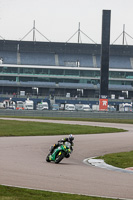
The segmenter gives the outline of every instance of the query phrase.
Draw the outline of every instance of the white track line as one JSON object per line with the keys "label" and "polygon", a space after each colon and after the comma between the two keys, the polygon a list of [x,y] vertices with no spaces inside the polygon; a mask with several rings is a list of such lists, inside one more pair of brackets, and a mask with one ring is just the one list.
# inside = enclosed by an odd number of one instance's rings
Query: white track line
{"label": "white track line", "polygon": [[87,164],[97,167],[103,168],[108,170],[119,171],[124,173],[128,173],[133,174],[133,171],[131,170],[124,169],[116,167],[115,167],[104,162],[104,160],[100,159],[95,159],[94,157],[92,158],[87,158],[82,161],[86,164]]}

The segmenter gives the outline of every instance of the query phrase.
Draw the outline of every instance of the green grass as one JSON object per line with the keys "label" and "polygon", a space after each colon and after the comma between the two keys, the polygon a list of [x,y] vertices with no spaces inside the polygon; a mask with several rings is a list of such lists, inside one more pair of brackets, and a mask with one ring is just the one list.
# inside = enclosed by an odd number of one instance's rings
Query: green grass
{"label": "green grass", "polygon": [[74,125],[64,124],[48,123],[36,122],[22,121],[18,121],[12,120],[14,121],[6,120],[0,120],[0,136],[39,136],[54,135],[58,135],[79,134],[94,134],[103,133],[122,132],[126,130],[121,129],[105,127],[90,126],[82,125]]}
{"label": "green grass", "polygon": [[118,153],[108,154],[97,158],[103,159],[106,163],[107,163],[116,167],[123,168],[133,167],[133,151],[129,151],[131,152],[126,152]]}
{"label": "green grass", "polygon": [[0,117],[11,118],[20,118],[35,119],[41,119],[48,120],[46,119],[55,120],[64,120],[69,121],[67,120],[72,121],[83,121],[94,122],[98,122],[113,123],[122,123],[129,124],[133,124],[133,119],[117,119],[113,118],[115,119],[109,118],[79,118],[63,117],[31,117],[25,116],[27,117],[23,116],[0,116]]}
{"label": "green grass", "polygon": [[58,193],[45,191],[33,190],[29,189],[25,189],[13,187],[4,186],[0,186],[0,200],[113,200],[109,198],[92,197],[81,195],[72,194]]}

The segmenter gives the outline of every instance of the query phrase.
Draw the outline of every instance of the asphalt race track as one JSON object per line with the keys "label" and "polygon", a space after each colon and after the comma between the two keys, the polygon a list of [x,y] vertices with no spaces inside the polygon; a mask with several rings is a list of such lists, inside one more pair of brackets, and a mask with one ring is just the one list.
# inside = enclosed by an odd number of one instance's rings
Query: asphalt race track
{"label": "asphalt race track", "polygon": [[[46,190],[53,191],[64,192],[88,195],[111,197],[123,198],[128,199],[133,199],[133,174],[125,173],[117,171],[113,171],[96,167],[89,165],[84,164],[83,161],[86,158],[98,156],[109,153],[117,152],[121,152],[133,150],[133,125],[120,124],[98,123],[90,122],[54,121],[54,123],[66,123],[86,125],[103,126],[113,127],[125,129],[129,131],[123,133],[119,133],[87,135],[75,135],[75,144],[73,153],[69,159],[64,159],[60,164],[48,163],[45,160],[46,156],[48,153],[49,147],[60,139],[60,136],[40,136],[26,137],[0,137],[0,184]],[[39,121],[44,122],[46,121],[53,122],[52,120],[31,120],[32,121]],[[17,119],[20,120],[29,120],[31,119]],[[13,118],[8,120],[14,120]]]}

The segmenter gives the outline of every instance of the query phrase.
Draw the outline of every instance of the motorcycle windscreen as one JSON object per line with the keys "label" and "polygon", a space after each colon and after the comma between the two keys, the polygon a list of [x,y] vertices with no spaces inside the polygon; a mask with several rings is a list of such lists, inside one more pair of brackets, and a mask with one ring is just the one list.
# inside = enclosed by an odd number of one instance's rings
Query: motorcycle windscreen
{"label": "motorcycle windscreen", "polygon": [[69,149],[71,147],[71,143],[67,142],[65,142],[65,144]]}

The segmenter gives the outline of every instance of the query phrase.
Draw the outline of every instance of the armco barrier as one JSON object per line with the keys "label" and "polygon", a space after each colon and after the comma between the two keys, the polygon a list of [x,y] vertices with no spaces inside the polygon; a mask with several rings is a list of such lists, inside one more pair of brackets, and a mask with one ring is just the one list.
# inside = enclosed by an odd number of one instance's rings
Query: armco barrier
{"label": "armco barrier", "polygon": [[0,116],[13,116],[17,117],[18,116],[22,116],[27,117],[25,116],[32,117],[57,117],[55,118],[62,117],[80,118],[107,118],[124,119],[133,119],[133,113],[127,112],[109,112],[93,111],[89,112],[77,111],[55,111],[47,110],[49,111],[43,110],[45,111],[29,110],[10,110],[0,109]]}

